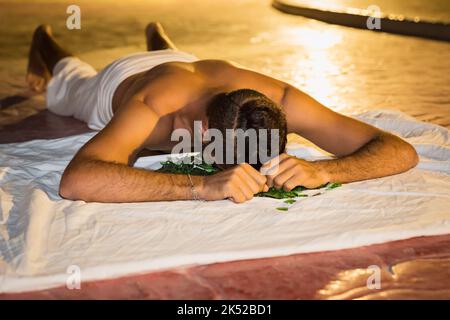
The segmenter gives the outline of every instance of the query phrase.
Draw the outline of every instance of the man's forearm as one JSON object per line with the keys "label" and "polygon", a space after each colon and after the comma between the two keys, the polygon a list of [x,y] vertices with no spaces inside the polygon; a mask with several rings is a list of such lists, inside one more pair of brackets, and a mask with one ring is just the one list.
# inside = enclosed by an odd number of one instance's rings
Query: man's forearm
{"label": "man's forearm", "polygon": [[[130,167],[126,165],[107,162],[96,160],[79,160],[70,164],[64,173],[60,185],[60,195],[65,198],[73,200],[82,200],[90,202],[136,202],[153,201],[176,200],[185,200],[193,198],[190,181],[186,175],[169,174]],[[202,187],[202,177],[192,176],[192,180],[197,190]]]}
{"label": "man's forearm", "polygon": [[409,144],[396,136],[383,132],[382,133],[352,154],[338,159],[318,161],[314,163],[319,170],[323,172],[329,182],[340,182],[344,183],[370,179],[391,175],[403,172],[408,170],[416,165],[418,161],[418,157],[414,148]]}

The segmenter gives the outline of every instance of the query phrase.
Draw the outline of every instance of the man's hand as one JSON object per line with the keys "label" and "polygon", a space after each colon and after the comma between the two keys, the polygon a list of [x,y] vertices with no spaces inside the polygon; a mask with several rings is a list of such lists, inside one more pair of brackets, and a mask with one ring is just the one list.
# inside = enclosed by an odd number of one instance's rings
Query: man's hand
{"label": "man's hand", "polygon": [[278,189],[284,189],[285,191],[289,191],[298,186],[303,186],[307,188],[315,188],[327,183],[329,180],[326,173],[320,167],[315,165],[315,163],[296,158],[285,153],[284,153],[272,159],[261,167],[261,172],[267,176],[267,184],[270,188],[273,186]]}
{"label": "man's hand", "polygon": [[210,176],[205,176],[203,185],[199,191],[200,198],[204,200],[219,200],[229,198],[236,203],[241,203],[252,199],[255,194],[262,191],[268,191],[268,187],[266,184],[267,179],[251,166],[245,162],[234,167]]}

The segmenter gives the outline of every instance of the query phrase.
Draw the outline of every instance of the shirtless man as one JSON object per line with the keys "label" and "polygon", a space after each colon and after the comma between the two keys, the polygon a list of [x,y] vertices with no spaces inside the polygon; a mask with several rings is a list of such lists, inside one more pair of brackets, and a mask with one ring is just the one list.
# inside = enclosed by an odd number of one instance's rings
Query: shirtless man
{"label": "shirtless man", "polygon": [[[56,41],[49,26],[40,26],[35,31],[30,51],[27,80],[30,87],[39,92],[47,90],[47,106],[50,111],[84,120],[92,128],[100,131],[79,150],[64,172],[60,184],[60,195],[67,199],[101,202],[131,202],[193,199],[215,200],[228,198],[238,203],[251,199],[253,195],[272,186],[289,190],[299,185],[312,188],[334,181],[343,183],[375,178],[401,173],[415,166],[419,160],[415,149],[400,138],[352,118],[334,112],[291,85],[226,61],[216,60],[200,60],[193,56],[177,50],[159,23],[150,23],[146,30],[148,52],[127,56],[114,62],[98,73],[89,65],[68,53]],[[278,170],[265,175],[247,163],[240,163],[214,175],[205,177],[168,174],[132,167],[136,158],[143,149],[169,152],[175,143],[170,138],[174,129],[184,128],[193,132],[193,123],[201,120],[205,128],[233,129],[242,128],[278,128],[283,135],[279,147],[284,151],[286,133],[296,133],[337,157],[333,159],[311,162],[282,153],[276,158],[264,164],[262,169],[268,169],[278,160]]]}

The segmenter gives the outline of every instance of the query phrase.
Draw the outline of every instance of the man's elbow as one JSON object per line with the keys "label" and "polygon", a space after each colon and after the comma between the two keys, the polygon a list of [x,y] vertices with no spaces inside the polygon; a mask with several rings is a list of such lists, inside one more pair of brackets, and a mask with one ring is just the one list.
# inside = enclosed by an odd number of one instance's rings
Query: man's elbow
{"label": "man's elbow", "polygon": [[405,171],[415,167],[418,163],[419,161],[419,157],[415,149],[412,145],[405,141],[401,139],[402,143],[401,146],[401,150],[400,154],[401,154],[400,158]]}
{"label": "man's elbow", "polygon": [[71,173],[66,169],[61,179],[59,187],[59,194],[62,198],[70,200],[78,200],[76,186],[75,188],[76,184],[75,182],[73,177],[72,179],[73,174]]}
{"label": "man's elbow", "polygon": [[60,182],[59,189],[59,194],[62,198],[70,200],[80,200],[89,201],[86,197],[87,187],[82,185],[82,181],[87,181],[81,176],[81,172],[77,169],[68,167],[63,174]]}
{"label": "man's elbow", "polygon": [[406,161],[409,167],[408,169],[414,168],[418,163],[419,161],[419,157],[414,147],[408,143],[407,144],[407,150],[405,151],[406,155],[405,154]]}

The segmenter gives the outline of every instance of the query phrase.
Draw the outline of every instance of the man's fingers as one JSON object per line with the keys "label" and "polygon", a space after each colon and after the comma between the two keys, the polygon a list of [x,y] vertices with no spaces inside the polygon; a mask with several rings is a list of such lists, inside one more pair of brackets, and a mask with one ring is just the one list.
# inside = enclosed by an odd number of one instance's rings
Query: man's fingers
{"label": "man's fingers", "polygon": [[286,190],[287,191],[291,191],[285,189],[285,183],[295,175],[295,173],[294,168],[289,168],[283,172],[275,177],[273,180],[273,185],[274,183],[275,188],[280,189],[282,188]]}
{"label": "man's fingers", "polygon": [[237,179],[235,179],[233,184],[235,189],[240,189],[241,192],[245,199],[246,200],[243,201],[252,199],[255,192],[253,190],[260,188],[255,184],[257,183],[250,178],[249,178],[245,171],[242,168],[242,171],[238,171]]}
{"label": "man's fingers", "polygon": [[268,179],[257,170],[247,163],[242,163],[244,164],[241,164],[242,167],[259,186],[261,186],[265,184],[267,180]]}
{"label": "man's fingers", "polygon": [[289,157],[290,156],[285,153],[283,153],[278,156],[274,158],[263,164],[263,165],[260,169],[261,174],[266,175],[272,175],[277,173],[277,170],[279,166],[284,159],[289,158]]}
{"label": "man's fingers", "polygon": [[226,196],[231,200],[236,203],[242,203],[252,199],[256,193],[263,191],[263,192],[267,192],[269,188],[266,183],[267,179],[266,177],[260,174],[260,172],[255,169],[247,163],[243,163],[231,169],[231,170],[227,173],[231,175],[230,178],[226,193]]}
{"label": "man's fingers", "polygon": [[234,187],[230,196],[233,202],[238,203],[242,203],[246,201],[247,199],[245,195],[243,193],[239,187]]}
{"label": "man's fingers", "polygon": [[239,187],[241,191],[244,196],[246,201],[253,199],[254,193],[247,185],[242,183],[242,184],[239,185]]}
{"label": "man's fingers", "polygon": [[283,171],[284,171],[286,167],[296,163],[295,162],[296,158],[290,156],[286,154],[283,154],[278,157],[271,160],[266,166],[261,168],[261,173],[267,176],[275,176],[279,174]]}
{"label": "man's fingers", "polygon": [[291,171],[296,165],[295,159],[286,158],[280,163],[277,171],[276,174],[271,174],[267,175],[267,182],[268,186],[274,186],[275,184],[275,179],[279,176],[285,174],[286,171]]}
{"label": "man's fingers", "polygon": [[[233,175],[229,181],[228,180],[227,186],[225,190],[225,197],[231,198],[236,203],[240,203],[244,202],[253,198],[253,193],[247,182],[243,181],[243,180],[238,173],[238,171],[234,171]],[[251,179],[246,179],[249,180]]]}
{"label": "man's fingers", "polygon": [[266,186],[267,178],[259,173],[259,171],[258,171],[248,164],[246,163],[241,164],[241,165],[243,172],[241,172],[241,177],[243,181],[247,182],[248,186],[249,185],[253,192],[255,194],[264,190],[264,186]]}
{"label": "man's fingers", "polygon": [[252,194],[258,193],[262,188],[253,178],[253,177],[244,170],[240,171],[239,170],[237,174],[238,174],[241,181],[240,182],[241,185],[244,185],[254,193]]}
{"label": "man's fingers", "polygon": [[290,191],[296,187],[301,184],[301,177],[297,176],[293,175],[295,176],[293,176],[285,181],[283,185],[283,190],[288,191]]}
{"label": "man's fingers", "polygon": [[288,157],[291,157],[286,153],[282,153],[277,156],[273,158],[265,163],[264,163],[262,167],[269,167],[276,163],[277,162],[279,162]]}

